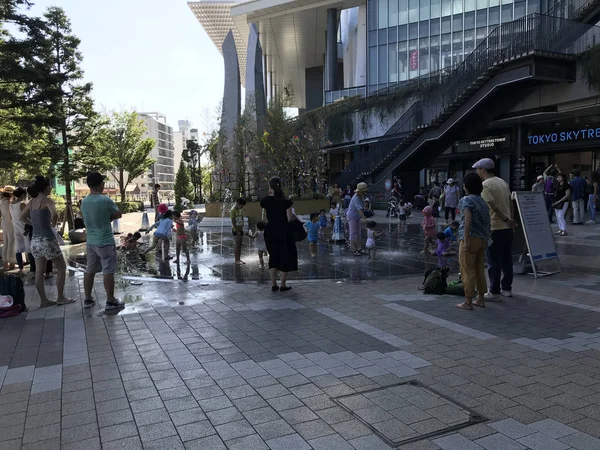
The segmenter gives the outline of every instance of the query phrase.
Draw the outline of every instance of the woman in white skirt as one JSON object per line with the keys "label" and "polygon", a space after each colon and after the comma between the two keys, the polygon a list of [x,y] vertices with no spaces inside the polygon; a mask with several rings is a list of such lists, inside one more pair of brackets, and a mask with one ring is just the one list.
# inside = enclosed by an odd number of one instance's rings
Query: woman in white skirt
{"label": "woman in white skirt", "polygon": [[27,197],[27,193],[25,189],[21,188],[17,188],[14,192],[12,201],[10,204],[10,211],[12,218],[14,233],[14,239],[17,264],[21,273],[22,273],[24,266],[23,257],[23,253],[30,253],[30,244],[29,240],[25,234],[25,223],[19,219],[26,206],[25,201]]}
{"label": "woman in white skirt", "polygon": [[10,205],[14,190],[14,187],[10,186],[5,186],[0,201],[0,213],[1,219],[0,226],[3,232],[2,261],[3,259],[4,269],[13,270],[16,262],[16,256],[14,242],[14,233],[12,220],[10,212]]}

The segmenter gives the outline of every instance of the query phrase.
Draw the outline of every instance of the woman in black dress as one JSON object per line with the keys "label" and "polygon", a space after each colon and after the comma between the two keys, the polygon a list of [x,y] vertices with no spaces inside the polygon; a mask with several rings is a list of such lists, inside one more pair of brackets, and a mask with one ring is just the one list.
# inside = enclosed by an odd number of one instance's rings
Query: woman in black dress
{"label": "woman in black dress", "polygon": [[[277,177],[273,177],[269,183],[270,188],[269,191],[270,195],[261,200],[261,207],[265,209],[268,222],[266,226],[264,235],[268,253],[269,253],[269,268],[273,292],[278,291],[286,291],[291,289],[286,283],[289,272],[298,270],[298,261],[296,245],[295,241],[291,232],[289,223],[294,218],[292,210],[293,202],[285,197],[281,185],[281,180]],[[277,273],[278,269],[281,273],[281,286],[277,286]]]}

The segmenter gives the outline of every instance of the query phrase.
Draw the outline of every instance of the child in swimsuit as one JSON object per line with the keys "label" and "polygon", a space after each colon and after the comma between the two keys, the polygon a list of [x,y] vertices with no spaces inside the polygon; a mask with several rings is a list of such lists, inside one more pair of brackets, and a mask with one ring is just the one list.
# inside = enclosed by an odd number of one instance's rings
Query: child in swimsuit
{"label": "child in swimsuit", "polygon": [[174,223],[176,224],[176,258],[175,262],[179,262],[180,254],[182,249],[185,254],[188,261],[189,261],[189,252],[187,244],[187,236],[185,230],[185,225],[180,212],[173,212]]}

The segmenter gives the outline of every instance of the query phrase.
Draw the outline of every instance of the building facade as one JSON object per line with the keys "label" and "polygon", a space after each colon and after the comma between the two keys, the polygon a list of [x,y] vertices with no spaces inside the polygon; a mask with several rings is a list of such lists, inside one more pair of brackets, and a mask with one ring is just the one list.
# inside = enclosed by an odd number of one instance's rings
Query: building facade
{"label": "building facade", "polygon": [[173,130],[166,122],[166,117],[162,114],[156,112],[138,113],[139,117],[143,120],[146,127],[144,138],[151,138],[155,140],[155,145],[151,153],[151,156],[156,162],[145,177],[135,180],[145,186],[140,186],[144,193],[149,193],[152,189],[152,185],[157,183],[161,185],[161,190],[164,196],[174,195],[175,167],[175,152]]}

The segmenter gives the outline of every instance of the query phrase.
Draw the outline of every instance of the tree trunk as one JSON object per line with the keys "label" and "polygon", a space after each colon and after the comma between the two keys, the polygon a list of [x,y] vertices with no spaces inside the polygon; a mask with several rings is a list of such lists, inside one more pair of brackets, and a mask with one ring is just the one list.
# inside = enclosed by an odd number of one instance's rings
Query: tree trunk
{"label": "tree trunk", "polygon": [[65,219],[70,229],[74,229],[74,220],[72,212],[72,199],[71,182],[70,159],[69,152],[68,139],[67,132],[64,126],[61,131],[62,132],[63,150],[64,179],[65,187],[66,206]]}
{"label": "tree trunk", "polygon": [[119,176],[119,183],[121,199],[122,204],[126,201],[125,195],[126,197],[126,188],[124,180],[124,171],[120,169]]}

